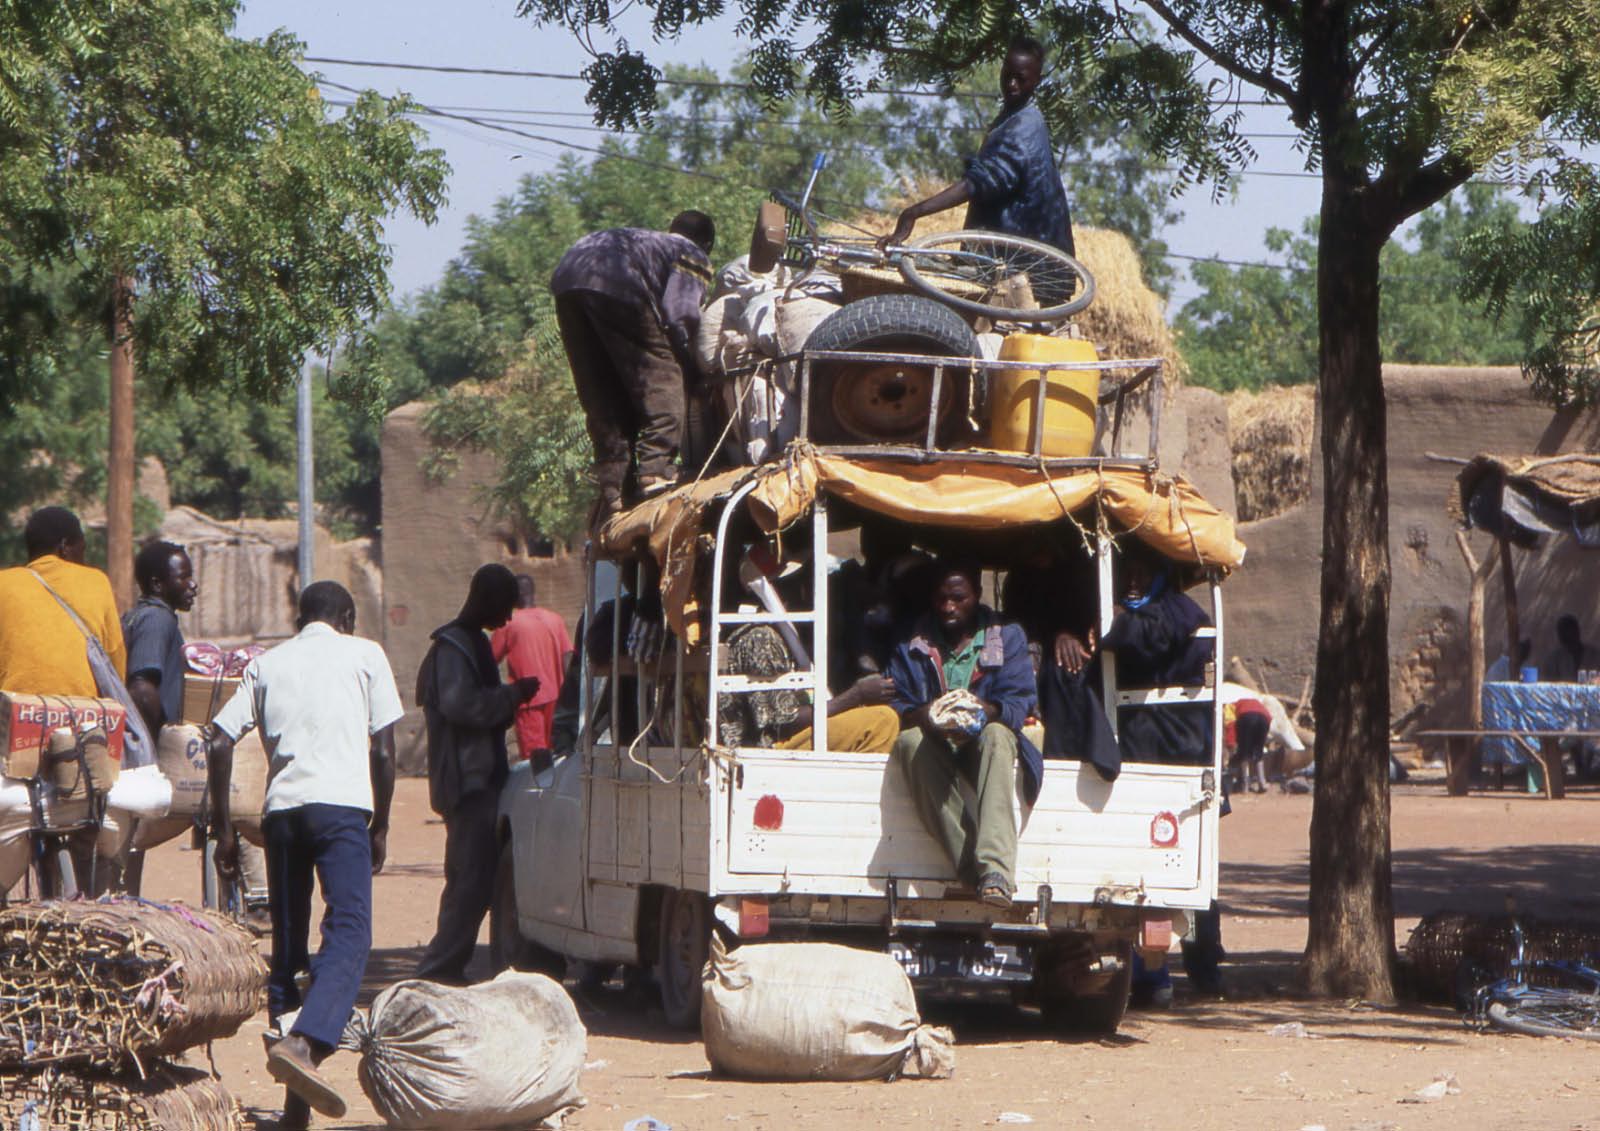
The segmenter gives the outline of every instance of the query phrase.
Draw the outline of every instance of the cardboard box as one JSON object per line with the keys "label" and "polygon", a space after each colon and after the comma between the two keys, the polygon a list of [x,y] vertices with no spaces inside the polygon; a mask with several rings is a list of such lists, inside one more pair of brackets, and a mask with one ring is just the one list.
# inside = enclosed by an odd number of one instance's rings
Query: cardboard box
{"label": "cardboard box", "polygon": [[[192,817],[198,812],[207,790],[207,744],[200,727],[188,723],[163,726],[158,743],[158,766],[174,787],[169,817]],[[257,732],[253,730],[235,745],[233,767],[230,782],[230,812],[235,822],[258,824],[264,807],[268,757]]]}
{"label": "cardboard box", "polygon": [[63,727],[79,730],[103,727],[106,733],[106,757],[119,767],[122,757],[126,715],[124,708],[116,701],[84,697],[49,696],[0,691],[0,773],[7,777],[29,779],[37,776],[50,740],[49,733]]}
{"label": "cardboard box", "polygon": [[240,684],[240,679],[220,676],[210,676],[191,672],[185,674],[182,721],[188,724],[202,725],[211,722],[219,710],[230,700]]}

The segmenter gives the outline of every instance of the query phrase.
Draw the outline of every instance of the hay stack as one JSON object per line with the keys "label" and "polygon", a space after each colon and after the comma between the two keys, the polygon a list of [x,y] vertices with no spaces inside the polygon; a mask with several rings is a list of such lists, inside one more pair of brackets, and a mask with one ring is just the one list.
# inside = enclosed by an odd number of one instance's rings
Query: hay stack
{"label": "hay stack", "polygon": [[[1073,231],[1077,255],[1097,281],[1097,295],[1090,307],[1074,319],[1084,337],[1096,343],[1102,357],[1164,357],[1169,361],[1164,377],[1169,389],[1181,384],[1188,372],[1166,320],[1161,298],[1144,283],[1139,258],[1129,238],[1119,232],[1075,225]],[[929,183],[912,186],[902,198],[890,202],[882,212],[864,213],[851,222],[878,235],[889,233],[902,207],[938,192],[944,185]],[[966,208],[960,206],[918,221],[913,237],[961,230]]]}
{"label": "hay stack", "polygon": [[1315,387],[1310,385],[1269,387],[1259,393],[1237,392],[1226,395],[1238,520],[1251,521],[1283,513],[1309,500],[1311,487],[1311,460],[1315,414]]}

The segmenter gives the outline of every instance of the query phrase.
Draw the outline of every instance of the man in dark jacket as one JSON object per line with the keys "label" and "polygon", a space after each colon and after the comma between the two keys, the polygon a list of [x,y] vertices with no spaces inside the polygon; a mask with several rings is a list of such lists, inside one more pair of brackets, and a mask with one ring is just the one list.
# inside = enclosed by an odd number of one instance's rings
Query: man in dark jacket
{"label": "man in dark jacket", "polygon": [[712,275],[708,256],[715,242],[714,222],[702,212],[684,211],[674,219],[667,233],[634,228],[608,229],[581,238],[560,260],[551,282],[560,332],[594,449],[594,466],[601,497],[601,518],[620,509],[632,454],[637,463],[636,494],[645,498],[675,484],[685,418],[685,373],[697,373],[694,346],[700,318],[700,305]]}
{"label": "man in dark jacket", "polygon": [[[893,747],[926,828],[940,840],[963,881],[975,882],[979,897],[991,906],[1008,907],[1013,897],[1018,833],[1014,803],[1018,754],[1024,765],[1024,798],[1030,803],[1037,796],[1044,768],[1040,752],[1019,732],[1035,703],[1035,681],[1026,638],[1020,626],[999,623],[992,610],[980,604],[981,575],[975,566],[946,562],[937,566],[932,610],[891,656],[888,673],[893,682],[892,706],[900,713],[903,730]],[[976,807],[969,812],[958,785],[964,775],[976,790]]]}
{"label": "man in dark jacket", "polygon": [[516,606],[519,592],[515,576],[503,565],[489,564],[476,571],[458,618],[438,628],[418,673],[417,702],[424,708],[429,754],[430,804],[446,823],[445,885],[440,902],[436,932],[419,963],[417,977],[461,984],[492,898],[499,852],[494,829],[500,787],[508,776],[505,734],[519,705],[536,694],[540,681],[532,676],[503,685],[486,633],[506,624]]}

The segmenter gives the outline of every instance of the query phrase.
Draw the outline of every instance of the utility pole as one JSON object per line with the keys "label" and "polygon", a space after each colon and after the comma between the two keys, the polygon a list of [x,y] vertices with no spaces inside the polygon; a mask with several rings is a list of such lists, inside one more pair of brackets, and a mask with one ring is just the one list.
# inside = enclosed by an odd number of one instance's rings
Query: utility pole
{"label": "utility pole", "polygon": [[106,523],[107,572],[118,608],[125,610],[133,605],[133,521],[135,466],[135,362],[133,344],[133,280],[120,274],[113,281],[110,334]]}
{"label": "utility pole", "polygon": [[312,404],[312,377],[310,367],[306,366],[300,375],[297,385],[297,417],[298,547],[299,586],[302,590],[315,579],[314,553],[315,549],[313,439]]}

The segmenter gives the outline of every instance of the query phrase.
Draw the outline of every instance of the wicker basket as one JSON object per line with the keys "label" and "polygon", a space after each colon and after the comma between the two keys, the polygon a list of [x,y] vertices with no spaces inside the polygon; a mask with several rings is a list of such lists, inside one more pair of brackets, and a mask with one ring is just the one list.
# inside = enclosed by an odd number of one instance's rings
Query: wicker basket
{"label": "wicker basket", "polygon": [[243,1131],[245,1123],[237,1101],[215,1079],[195,1069],[158,1065],[143,1080],[131,1072],[116,1077],[51,1070],[0,1075],[0,1128],[25,1127],[24,1114],[31,1109],[39,1127],[60,1131]]}
{"label": "wicker basket", "polygon": [[[1466,968],[1476,968],[1481,974],[1479,981],[1498,979],[1509,974],[1512,951],[1512,916],[1507,914],[1480,914],[1442,910],[1421,919],[1406,945],[1418,995],[1431,1000],[1448,1000],[1462,987],[1457,983]],[[1524,933],[1527,960],[1582,960],[1600,951],[1600,922],[1540,919],[1527,915],[1517,915]]]}
{"label": "wicker basket", "polygon": [[21,1069],[74,1064],[116,1069],[129,1060],[172,1054],[232,1034],[264,1005],[267,968],[247,931],[215,913],[130,899],[14,904],[0,911],[0,1067]]}

